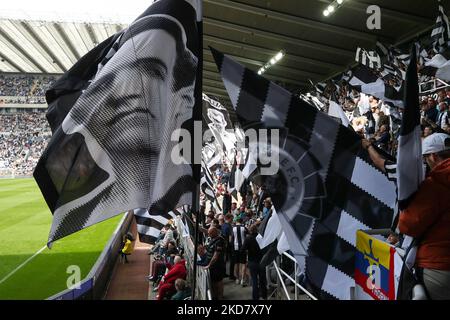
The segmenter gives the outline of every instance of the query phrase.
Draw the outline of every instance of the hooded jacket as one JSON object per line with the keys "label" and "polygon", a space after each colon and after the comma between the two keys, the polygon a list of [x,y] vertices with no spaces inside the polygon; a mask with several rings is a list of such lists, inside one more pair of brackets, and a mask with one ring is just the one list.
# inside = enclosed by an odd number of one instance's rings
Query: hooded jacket
{"label": "hooded jacket", "polygon": [[442,270],[450,270],[450,159],[446,159],[434,168],[420,186],[418,191],[406,210],[401,212],[399,222],[399,229],[401,233],[420,239],[420,241],[416,257],[416,265],[423,268]]}

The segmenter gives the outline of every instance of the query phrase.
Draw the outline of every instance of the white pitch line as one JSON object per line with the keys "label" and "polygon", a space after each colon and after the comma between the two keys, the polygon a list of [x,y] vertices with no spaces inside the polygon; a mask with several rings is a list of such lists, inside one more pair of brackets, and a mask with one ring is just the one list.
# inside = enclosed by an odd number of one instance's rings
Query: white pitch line
{"label": "white pitch line", "polygon": [[33,259],[36,256],[42,252],[48,246],[44,246],[32,256],[30,257],[25,261],[17,267],[11,272],[1,280],[0,279],[0,284],[1,284],[14,274],[20,269]]}

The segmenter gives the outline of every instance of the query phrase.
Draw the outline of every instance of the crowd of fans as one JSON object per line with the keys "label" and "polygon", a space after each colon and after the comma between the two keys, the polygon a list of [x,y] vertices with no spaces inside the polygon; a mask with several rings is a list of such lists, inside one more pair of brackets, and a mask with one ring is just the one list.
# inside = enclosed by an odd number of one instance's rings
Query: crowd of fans
{"label": "crowd of fans", "polygon": [[199,250],[202,260],[199,264],[210,271],[213,299],[224,299],[224,281],[234,281],[236,285],[244,286],[252,285],[252,300],[268,299],[268,287],[266,271],[266,265],[262,263],[265,251],[261,250],[256,239],[261,222],[272,213],[272,202],[269,194],[265,191],[265,187],[245,181],[238,193],[230,193],[227,187],[230,176],[230,170],[226,163],[213,168],[213,178],[215,182],[216,199],[220,199],[221,203],[214,205],[207,206],[207,202],[203,194],[200,204],[201,212],[205,218],[200,229],[204,234]]}
{"label": "crowd of fans", "polygon": [[[214,175],[216,196],[221,200],[221,208],[217,209],[207,204],[203,196],[200,204],[199,227],[201,235],[197,249],[198,257],[197,266],[209,271],[211,283],[212,299],[224,299],[224,282],[226,278],[238,285],[244,287],[252,284],[252,299],[256,300],[268,298],[266,274],[266,267],[261,265],[263,254],[256,240],[258,229],[263,219],[271,214],[272,204],[270,197],[265,191],[264,186],[260,187],[250,183],[246,183],[246,188],[241,189],[237,201],[226,188],[230,171],[227,165],[217,165]],[[147,278],[153,283],[153,291],[157,292],[156,299],[184,299],[191,296],[191,290],[186,282],[187,272],[183,249],[180,244],[178,232],[171,220],[162,230],[155,244],[149,254],[154,256],[151,274]],[[198,217],[192,214],[192,224]]]}
{"label": "crowd of fans", "polygon": [[54,76],[28,75],[18,75],[0,74],[0,104],[38,104],[45,103],[45,93],[57,78]]}
{"label": "crowd of fans", "polygon": [[17,113],[15,114],[0,114],[0,175],[27,176],[31,176],[35,167],[51,136],[51,132],[44,113]]}
{"label": "crowd of fans", "polygon": [[[381,100],[374,97],[362,94],[344,84],[339,89],[339,94],[338,99],[346,115],[355,131],[368,140],[391,155],[396,156],[398,143],[399,131],[401,123],[403,108],[399,108],[386,104]],[[450,133],[450,87],[445,87],[431,94],[421,96],[420,100],[421,116],[421,126],[423,138],[435,132],[446,133]],[[327,96],[332,93],[328,92]]]}

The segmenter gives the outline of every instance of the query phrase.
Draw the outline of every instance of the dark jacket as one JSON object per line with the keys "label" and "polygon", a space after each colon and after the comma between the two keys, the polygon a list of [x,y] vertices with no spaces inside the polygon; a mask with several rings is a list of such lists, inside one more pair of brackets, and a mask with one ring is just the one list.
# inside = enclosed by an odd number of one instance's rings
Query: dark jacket
{"label": "dark jacket", "polygon": [[232,199],[230,194],[229,193],[225,193],[223,196],[223,201],[222,206],[223,212],[224,214],[228,213],[231,209]]}
{"label": "dark jacket", "polygon": [[434,108],[431,108],[426,111],[425,110],[425,115],[427,118],[435,123],[436,123],[439,111],[435,108],[437,107],[432,107]]}
{"label": "dark jacket", "polygon": [[250,234],[245,238],[242,248],[241,246],[241,251],[243,252],[247,251],[248,253],[248,261],[250,262],[254,262],[258,263],[261,261],[262,257],[262,253],[260,248],[256,240],[256,238],[257,234]]}

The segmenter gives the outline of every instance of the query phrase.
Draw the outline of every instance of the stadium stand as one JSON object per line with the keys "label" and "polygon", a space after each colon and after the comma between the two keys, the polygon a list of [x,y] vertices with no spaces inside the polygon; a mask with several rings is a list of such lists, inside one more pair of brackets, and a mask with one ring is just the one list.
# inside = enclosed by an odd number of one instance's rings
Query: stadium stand
{"label": "stadium stand", "polygon": [[44,150],[51,135],[50,129],[45,117],[45,113],[17,113],[13,114],[4,114],[0,115],[0,176],[31,176],[34,169],[41,155]]}
{"label": "stadium stand", "polygon": [[56,76],[28,75],[0,74],[0,104],[18,104],[22,103],[31,104],[45,104],[45,92],[56,79]]}

